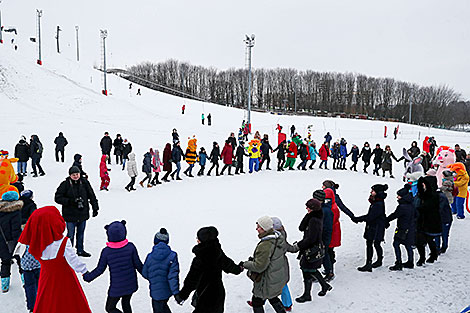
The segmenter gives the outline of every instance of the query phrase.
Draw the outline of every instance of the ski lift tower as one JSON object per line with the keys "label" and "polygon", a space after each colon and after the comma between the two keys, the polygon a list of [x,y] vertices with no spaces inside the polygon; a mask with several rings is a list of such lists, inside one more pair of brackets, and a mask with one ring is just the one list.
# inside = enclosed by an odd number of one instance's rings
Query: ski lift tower
{"label": "ski lift tower", "polygon": [[105,39],[106,39],[108,34],[107,30],[100,30],[100,36],[102,40],[102,49],[103,55],[102,53],[103,67],[103,87],[102,94],[106,96],[107,96],[107,82],[106,77],[107,73],[106,64],[106,50]]}
{"label": "ski lift tower", "polygon": [[245,34],[246,38],[244,41],[246,45],[246,60],[248,68],[248,91],[247,112],[247,122],[249,126],[250,134],[251,132],[251,90],[252,80],[251,75],[252,77],[251,68],[251,51],[255,44],[255,35],[253,34],[252,33],[251,37]]}

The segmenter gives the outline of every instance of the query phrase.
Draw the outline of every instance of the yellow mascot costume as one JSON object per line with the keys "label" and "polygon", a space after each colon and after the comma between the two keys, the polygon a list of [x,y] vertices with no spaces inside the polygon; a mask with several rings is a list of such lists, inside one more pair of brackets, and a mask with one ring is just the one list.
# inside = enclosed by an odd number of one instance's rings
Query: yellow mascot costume
{"label": "yellow mascot costume", "polygon": [[[470,213],[468,205],[469,194],[468,192],[469,176],[463,163],[457,162],[458,163],[451,164],[447,166],[452,171],[456,173],[456,175],[454,178],[454,186],[458,188],[458,194],[455,198],[452,204],[452,209],[453,213],[457,213],[457,218],[461,219],[465,218],[464,213],[464,206],[466,206],[466,210]],[[466,205],[464,204],[466,201]]]}
{"label": "yellow mascot costume", "polygon": [[18,189],[10,184],[18,182],[18,177],[15,173],[12,163],[15,163],[19,160],[16,158],[8,158],[8,151],[3,151],[3,149],[0,153],[0,198],[5,193],[9,191],[16,191],[18,194]]}
{"label": "yellow mascot costume", "polygon": [[188,140],[188,146],[186,150],[185,157],[187,164],[188,162],[189,168],[184,171],[185,175],[190,176],[188,177],[193,177],[192,172],[192,170],[197,159],[197,140],[194,135],[193,138]]}

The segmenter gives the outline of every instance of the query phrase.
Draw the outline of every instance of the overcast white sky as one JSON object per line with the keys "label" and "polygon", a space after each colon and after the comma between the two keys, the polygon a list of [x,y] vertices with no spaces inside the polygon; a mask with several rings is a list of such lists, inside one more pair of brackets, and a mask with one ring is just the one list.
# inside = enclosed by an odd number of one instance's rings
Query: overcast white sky
{"label": "overcast white sky", "polygon": [[55,50],[54,28],[59,24],[63,30],[64,56],[69,53],[72,59],[74,51],[74,25],[80,25],[81,52],[84,59],[99,63],[99,28],[106,28],[109,33],[108,42],[110,66],[130,65],[143,61],[162,61],[169,58],[187,61],[196,65],[211,66],[221,69],[244,66],[244,34],[256,33],[256,43],[253,53],[253,66],[266,68],[287,67],[322,71],[353,72],[374,76],[391,77],[424,85],[446,84],[470,99],[470,85],[467,78],[470,67],[470,0],[395,0],[391,1],[371,0],[294,0],[288,1],[270,0],[239,0],[233,1],[217,0],[135,0],[131,1],[115,0],[85,0],[77,1],[35,0],[2,0],[1,7],[4,26],[15,25],[28,37],[35,34],[35,8],[43,8],[43,33],[45,45]]}

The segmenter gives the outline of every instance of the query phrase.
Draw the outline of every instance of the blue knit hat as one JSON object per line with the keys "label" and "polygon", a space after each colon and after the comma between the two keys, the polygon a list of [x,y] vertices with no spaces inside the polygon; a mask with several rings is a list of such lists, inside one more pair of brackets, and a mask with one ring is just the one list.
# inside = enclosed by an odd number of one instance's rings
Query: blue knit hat
{"label": "blue knit hat", "polygon": [[23,191],[22,191],[20,196],[22,197],[20,198],[27,199],[32,199],[33,195],[33,191],[31,190],[25,190]]}
{"label": "blue knit hat", "polygon": [[19,195],[18,192],[14,191],[8,191],[2,195],[2,200],[5,201],[17,201],[19,199]]}
{"label": "blue knit hat", "polygon": [[125,228],[126,222],[127,221],[123,220],[121,221],[116,221],[104,227],[106,230],[109,243],[110,242],[120,242],[126,239],[127,231],[126,226]]}
{"label": "blue knit hat", "polygon": [[165,228],[161,228],[159,232],[155,235],[154,240],[154,245],[158,244],[159,242],[163,242],[167,244],[169,243],[169,235],[166,229]]}

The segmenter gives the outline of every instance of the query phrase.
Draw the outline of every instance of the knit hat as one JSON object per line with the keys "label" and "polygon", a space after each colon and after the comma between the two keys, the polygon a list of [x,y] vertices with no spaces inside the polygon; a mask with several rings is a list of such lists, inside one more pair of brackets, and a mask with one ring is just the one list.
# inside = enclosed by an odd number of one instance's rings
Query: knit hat
{"label": "knit hat", "polygon": [[273,229],[273,221],[271,217],[267,216],[263,216],[258,219],[256,223],[264,230],[267,231]]}
{"label": "knit hat", "polygon": [[26,190],[22,191],[20,195],[22,197],[20,198],[28,199],[32,199],[33,195],[33,191],[31,190]]}
{"label": "knit hat", "polygon": [[276,230],[281,230],[283,226],[282,221],[277,217],[272,217],[273,225],[273,229]]}
{"label": "knit hat", "polygon": [[17,201],[19,199],[19,195],[18,192],[14,191],[8,191],[2,195],[2,200],[5,201]]}
{"label": "knit hat", "polygon": [[378,184],[374,185],[370,188],[373,190],[377,193],[379,193],[384,192],[388,190],[388,185],[386,184]]}
{"label": "knit hat", "polygon": [[405,184],[403,188],[402,188],[397,191],[397,195],[401,197],[402,198],[406,196],[406,195],[410,193],[411,187],[411,185],[409,184]]}
{"label": "knit hat", "polygon": [[110,224],[105,226],[106,231],[109,243],[110,242],[120,242],[126,239],[127,231],[125,226],[127,221],[123,220],[121,221],[117,221],[113,222]]}
{"label": "knit hat", "polygon": [[162,227],[158,233],[157,232],[154,238],[154,245],[158,244],[159,242],[163,242],[167,244],[169,243],[169,235],[166,229]]}
{"label": "knit hat", "polygon": [[430,169],[426,172],[426,176],[436,176],[437,173],[436,170],[431,168],[432,169]]}
{"label": "knit hat", "polygon": [[72,166],[69,170],[69,175],[71,175],[76,173],[80,173],[80,169],[76,166]]}
{"label": "knit hat", "polygon": [[321,184],[327,188],[331,188],[338,189],[339,187],[340,186],[331,180],[326,180]]}
{"label": "knit hat", "polygon": [[204,227],[198,230],[197,235],[198,240],[201,242],[205,242],[217,239],[218,234],[218,230],[213,226],[208,226],[210,227]]}
{"label": "knit hat", "polygon": [[319,200],[315,199],[312,198],[306,202],[306,206],[311,210],[313,211],[317,211],[321,210],[321,202]]}
{"label": "knit hat", "polygon": [[324,191],[320,189],[321,190],[315,190],[313,193],[313,198],[316,199],[322,203],[324,202],[326,196]]}

